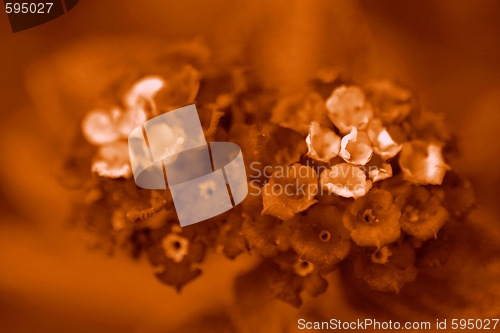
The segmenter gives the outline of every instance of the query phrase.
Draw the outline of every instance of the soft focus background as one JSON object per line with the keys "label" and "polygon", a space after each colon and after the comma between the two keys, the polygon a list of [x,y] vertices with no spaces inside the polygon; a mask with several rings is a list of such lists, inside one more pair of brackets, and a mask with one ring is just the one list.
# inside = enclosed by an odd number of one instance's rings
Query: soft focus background
{"label": "soft focus background", "polygon": [[[408,84],[420,94],[424,104],[436,111],[445,113],[449,123],[459,135],[462,154],[452,165],[469,178],[475,186],[482,219],[494,221],[500,212],[498,204],[500,157],[498,138],[500,131],[500,38],[500,4],[497,0],[471,1],[411,1],[257,0],[167,1],[82,0],[67,14],[46,24],[15,34],[11,32],[6,14],[0,13],[0,101],[0,148],[3,162],[0,166],[0,245],[0,326],[6,332],[168,332],[233,331],[227,310],[234,300],[234,277],[255,266],[255,258],[241,256],[233,263],[211,254],[204,264],[204,275],[187,286],[181,295],[158,282],[145,262],[133,262],[124,256],[109,257],[99,252],[89,252],[77,232],[68,228],[70,198],[53,177],[53,162],[61,154],[69,132],[75,129],[78,109],[67,109],[55,102],[54,86],[71,92],[71,78],[78,78],[86,69],[56,67],[51,55],[57,52],[62,57],[90,45],[104,46],[109,39],[107,53],[116,55],[118,62],[128,57],[112,46],[119,40],[153,40],[159,44],[199,37],[206,41],[218,59],[249,63],[264,84],[286,92],[296,90],[320,68],[327,65],[349,67],[359,75],[384,75]],[[362,316],[344,303],[338,293],[332,288],[312,304],[297,310],[278,302],[270,302],[265,318],[258,313],[245,314],[253,331],[285,331],[296,328],[297,319],[319,307],[326,317],[354,319]],[[89,86],[99,87],[99,82],[88,82]],[[152,52],[147,49],[131,51]]]}

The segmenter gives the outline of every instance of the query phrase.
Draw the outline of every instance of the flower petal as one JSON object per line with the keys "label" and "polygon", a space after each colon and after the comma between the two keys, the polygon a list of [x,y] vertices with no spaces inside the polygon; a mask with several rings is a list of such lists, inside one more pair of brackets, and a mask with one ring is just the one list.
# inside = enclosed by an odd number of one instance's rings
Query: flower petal
{"label": "flower petal", "polygon": [[150,114],[150,116],[154,116],[158,115],[158,111],[155,103],[153,99],[160,90],[166,86],[166,82],[162,77],[154,75],[144,77],[136,82],[125,95],[124,99],[124,103],[128,109],[132,110],[136,110],[138,109]]}
{"label": "flower petal", "polygon": [[343,158],[346,162],[358,165],[365,165],[371,158],[373,154],[372,144],[368,135],[364,132],[360,132],[354,126],[350,133],[343,137],[341,141],[341,147],[339,155]]}
{"label": "flower petal", "polygon": [[374,152],[381,156],[385,160],[393,157],[399,153],[402,148],[402,144],[399,144],[393,140],[386,128],[382,125],[382,121],[379,119],[373,119],[368,126],[367,132],[373,144],[373,148]]}
{"label": "flower petal", "polygon": [[116,107],[112,112],[98,109],[88,112],[82,122],[82,132],[86,140],[92,144],[99,145],[107,144],[115,141],[119,139],[121,135],[116,128],[116,120],[122,115],[122,111]]}
{"label": "flower petal", "polygon": [[320,186],[323,188],[327,188],[329,192],[347,198],[358,198],[364,196],[370,189],[372,185],[371,181],[367,179],[365,173],[359,168],[357,166],[345,163],[341,163],[333,166],[329,169],[323,171],[320,176]]}
{"label": "flower petal", "polygon": [[372,158],[368,164],[363,167],[367,170],[369,178],[375,183],[376,182],[390,178],[393,176],[392,166],[388,163],[384,161],[378,154],[374,154]]}

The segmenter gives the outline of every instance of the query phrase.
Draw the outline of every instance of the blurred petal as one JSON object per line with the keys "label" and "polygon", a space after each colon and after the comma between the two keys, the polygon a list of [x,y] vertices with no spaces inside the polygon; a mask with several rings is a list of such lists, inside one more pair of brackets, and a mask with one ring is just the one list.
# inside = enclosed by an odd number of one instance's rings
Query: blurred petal
{"label": "blurred petal", "polygon": [[126,142],[118,141],[101,147],[100,147],[92,163],[91,170],[100,176],[108,178],[129,178],[132,173],[130,162],[129,163],[128,147]]}
{"label": "blurred petal", "polygon": [[368,99],[373,103],[376,117],[380,118],[386,124],[403,121],[408,116],[411,110],[411,105],[410,101],[412,96],[412,92],[399,86],[389,80],[371,80],[366,87]]}
{"label": "blurred petal", "polygon": [[322,116],[326,113],[325,102],[321,95],[315,92],[309,92],[309,93],[290,96],[281,99],[273,109],[272,114],[271,122],[278,124],[283,127],[292,129],[304,135],[309,131],[308,124],[312,123],[311,122],[320,120]]}
{"label": "blurred petal", "polygon": [[353,127],[357,129],[365,129],[373,115],[372,107],[366,102],[364,93],[358,86],[347,86],[343,85],[335,89],[326,102],[326,106],[328,110],[328,116],[334,125],[339,129],[342,134],[346,134],[350,132]]}
{"label": "blurred petal", "polygon": [[195,68],[190,65],[184,65],[181,69],[173,73],[166,77],[166,83],[153,98],[154,104],[160,112],[170,111],[193,103],[199,90],[200,82],[200,74]]}
{"label": "blurred petal", "polygon": [[116,129],[116,120],[122,115],[122,111],[117,108],[112,110],[112,112],[101,110],[94,110],[87,113],[82,122],[82,132],[87,141],[96,145],[101,145],[113,142],[120,138],[120,133]]}
{"label": "blurred petal", "polygon": [[156,116],[158,113],[153,99],[160,89],[161,89],[167,84],[162,77],[158,76],[152,76],[154,75],[144,77],[135,83],[131,88],[124,98],[124,103],[129,109],[134,110],[139,109],[145,112],[148,112],[152,116]]}
{"label": "blurred petal", "polygon": [[142,124],[147,120],[147,116],[145,111],[141,108],[136,108],[134,109],[130,109],[126,110],[117,123],[116,129],[120,134],[123,138],[127,138],[132,131],[134,129]]}

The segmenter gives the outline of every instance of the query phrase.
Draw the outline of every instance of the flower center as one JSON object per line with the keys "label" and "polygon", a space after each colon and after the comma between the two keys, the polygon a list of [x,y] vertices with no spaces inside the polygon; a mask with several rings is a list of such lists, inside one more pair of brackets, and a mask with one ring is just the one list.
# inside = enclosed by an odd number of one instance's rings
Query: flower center
{"label": "flower center", "polygon": [[166,236],[162,241],[162,245],[164,249],[166,257],[173,259],[172,260],[177,263],[182,261],[185,255],[187,255],[189,248],[189,240],[175,233],[171,233]]}
{"label": "flower center", "polygon": [[372,263],[385,264],[389,261],[389,257],[392,255],[392,251],[386,246],[385,246],[380,249],[377,249],[371,256]]}
{"label": "flower center", "polygon": [[409,205],[405,207],[405,211],[404,213],[406,218],[411,222],[418,222],[419,220],[419,210],[410,205]]}
{"label": "flower center", "polygon": [[296,274],[300,276],[306,276],[311,273],[314,269],[314,265],[313,264],[306,261],[303,261],[299,259],[294,265],[293,268]]}
{"label": "flower center", "polygon": [[372,209],[368,209],[364,212],[363,216],[363,220],[367,223],[371,224],[372,223],[378,223],[379,221],[377,218],[373,213]]}
{"label": "flower center", "polygon": [[323,230],[319,233],[319,237],[322,242],[327,242],[331,239],[331,235],[329,231],[325,230]]}

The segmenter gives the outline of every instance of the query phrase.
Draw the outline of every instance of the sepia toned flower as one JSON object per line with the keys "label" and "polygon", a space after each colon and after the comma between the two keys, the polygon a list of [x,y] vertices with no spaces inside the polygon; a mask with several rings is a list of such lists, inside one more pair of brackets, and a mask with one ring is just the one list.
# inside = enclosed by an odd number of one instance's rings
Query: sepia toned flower
{"label": "sepia toned flower", "polygon": [[365,132],[358,131],[354,126],[350,133],[344,136],[341,141],[341,147],[339,155],[347,162],[352,164],[359,165],[365,165],[372,158],[373,152],[371,140]]}
{"label": "sepia toned flower", "polygon": [[295,253],[290,251],[273,258],[275,263],[268,271],[267,277],[269,287],[271,291],[271,297],[285,302],[295,307],[299,307],[302,303],[301,293],[305,292],[314,297],[316,297],[325,292],[328,286],[327,281],[322,277],[319,269],[313,263],[299,259]]}
{"label": "sepia toned flower", "polygon": [[312,205],[317,202],[314,198],[318,187],[318,178],[316,172],[310,167],[301,165],[297,163],[285,170],[281,169],[274,173],[271,179],[262,189],[263,207],[262,214],[274,215],[282,220],[287,220],[293,218],[296,213],[301,212],[307,209]]}
{"label": "sepia toned flower", "polygon": [[401,244],[394,243],[377,250],[370,254],[369,248],[359,249],[354,257],[354,271],[356,276],[365,280],[371,289],[378,291],[399,293],[404,285],[415,280],[417,276],[417,269],[415,268],[416,256],[415,251],[409,243],[406,242]]}
{"label": "sepia toned flower", "polygon": [[299,255],[300,259],[328,269],[344,260],[348,255],[351,248],[351,244],[349,232],[345,229],[342,223],[342,211],[333,206],[325,206],[315,205],[305,212],[301,218],[291,238],[291,244],[293,248]]}
{"label": "sepia toned flower", "polygon": [[375,116],[383,121],[384,124],[399,123],[405,119],[411,113],[411,101],[412,95],[411,91],[397,85],[393,81],[385,79],[380,80],[372,80],[366,85],[367,97],[374,106]]}
{"label": "sepia toned flower", "polygon": [[158,92],[165,85],[165,81],[159,76],[147,76],[137,81],[124,96],[123,102],[125,109],[115,106],[108,110],[97,109],[89,112],[82,121],[82,131],[86,140],[95,145],[100,145],[112,142],[121,139],[126,139],[132,130],[143,123],[150,117],[158,115],[158,111],[154,102],[153,98]]}
{"label": "sepia toned flower", "polygon": [[404,143],[402,149],[399,162],[401,168],[405,179],[418,184],[427,185],[427,184],[438,185],[442,183],[445,174],[450,168],[444,161],[441,150],[441,146],[435,143],[428,143],[418,140]]}
{"label": "sepia toned flower", "polygon": [[113,142],[122,138],[121,134],[118,129],[118,123],[123,113],[118,107],[114,107],[110,111],[97,109],[89,112],[82,121],[82,133],[87,141],[95,145],[101,145]]}
{"label": "sepia toned flower", "polygon": [[306,142],[308,146],[308,151],[307,156],[308,156],[315,160],[324,162],[328,163],[332,158],[338,155],[340,148],[341,138],[333,131],[327,128],[321,127],[318,122],[315,121],[310,124],[309,134],[306,139]]}
{"label": "sepia toned flower", "polygon": [[373,116],[373,111],[371,105],[366,101],[364,93],[358,86],[347,86],[343,85],[335,89],[326,102],[326,106],[328,110],[327,114],[331,121],[339,130],[343,134],[349,134],[353,128],[360,130],[366,128],[366,127]]}
{"label": "sepia toned flower", "polygon": [[319,121],[326,113],[325,102],[321,95],[315,92],[309,92],[307,93],[290,96],[280,99],[272,111],[272,116],[270,121],[283,127],[292,129],[304,135],[305,135],[310,131],[309,124],[312,122]]}
{"label": "sepia toned flower", "polygon": [[205,253],[205,248],[204,244],[197,240],[196,229],[187,227],[182,228],[176,224],[168,224],[156,229],[150,230],[146,236],[145,245],[149,261],[153,266],[157,266],[162,270],[156,274],[159,280],[166,284],[174,286],[179,292],[185,284],[201,274],[201,270],[193,267],[193,263],[198,263],[203,260]]}
{"label": "sepia toned flower", "polygon": [[413,236],[422,241],[425,241],[433,237],[437,239],[437,234],[449,217],[448,211],[442,206],[437,196],[431,194],[428,190],[421,186],[412,186],[405,192],[397,197],[395,201],[401,211],[401,216],[400,220],[401,228],[408,234]]}
{"label": "sepia toned flower", "polygon": [[341,163],[333,166],[331,168],[323,170],[320,176],[320,184],[321,188],[327,189],[330,193],[347,198],[358,198],[367,194],[372,185],[372,181],[367,178],[363,170],[354,165],[345,163]]}
{"label": "sepia toned flower", "polygon": [[356,200],[348,206],[343,216],[343,223],[345,228],[350,231],[353,241],[360,246],[375,246],[379,248],[395,241],[400,235],[400,229],[399,220],[401,213],[397,205],[394,204],[392,196],[389,192],[375,188],[365,196]]}

